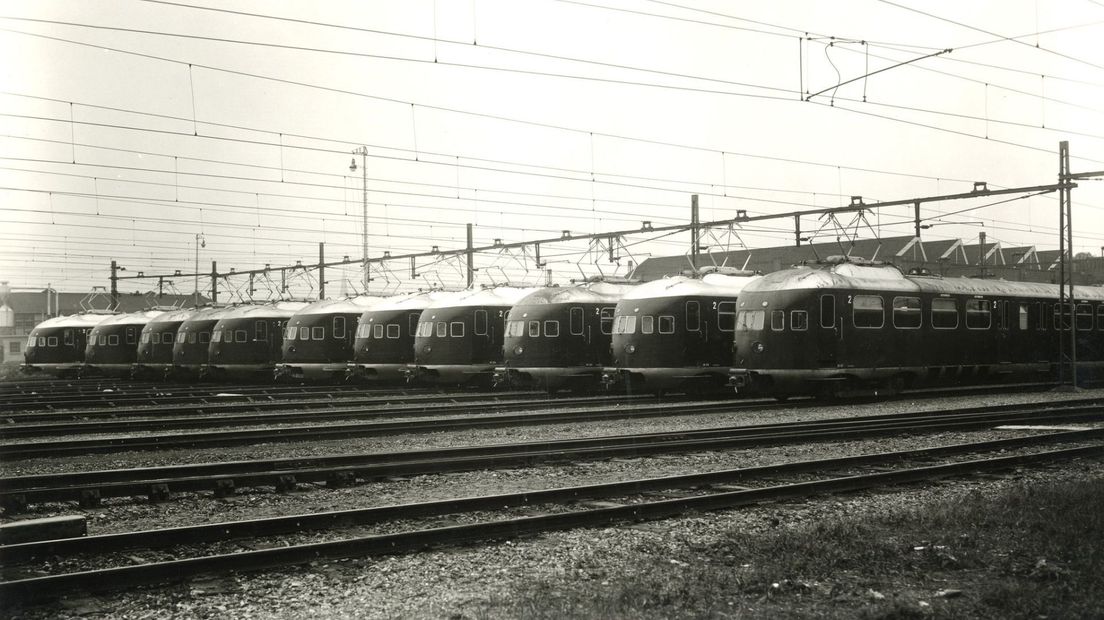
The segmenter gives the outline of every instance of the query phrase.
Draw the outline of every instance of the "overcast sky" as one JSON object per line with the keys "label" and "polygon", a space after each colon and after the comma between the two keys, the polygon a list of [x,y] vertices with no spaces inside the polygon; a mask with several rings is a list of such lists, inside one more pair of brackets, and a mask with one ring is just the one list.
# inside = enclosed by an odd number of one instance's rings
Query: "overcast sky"
{"label": "overcast sky", "polygon": [[[1084,0],[761,2],[570,0],[415,0],[396,2],[45,1],[4,3],[0,32],[0,278],[16,286],[82,291],[107,283],[112,258],[131,275],[196,271],[196,235],[203,234],[199,271],[257,268],[317,262],[320,241],[329,260],[361,256],[362,167],[350,172],[351,150],[366,145],[370,256],[463,248],[466,223],[474,223],[476,245],[628,229],[688,222],[692,194],[699,194],[703,221],[838,206],[861,194],[866,204],[968,191],[980,180],[994,189],[1052,184],[1057,181],[1059,140],[1069,140],[1072,172],[1104,170],[1104,2]],[[923,238],[977,240],[979,231],[1005,246],[1057,247],[1057,194],[1006,196],[925,204]],[[626,235],[611,264],[607,250],[579,242],[541,246],[541,257],[557,282],[584,274],[625,272],[630,261],[687,252],[689,235]],[[862,237],[911,235],[911,206],[868,210],[863,221],[802,218],[802,236],[825,242],[858,230]],[[463,282],[460,263],[422,258],[411,281],[409,260],[389,261],[372,282],[373,293]],[[1104,189],[1091,179],[1073,190],[1075,251],[1104,253]],[[792,244],[792,218],[715,231],[703,242],[713,250]],[[481,253],[479,281],[533,283],[545,280],[530,251]],[[361,286],[357,268],[327,271],[331,295]],[[311,276],[298,273],[291,284],[298,295],[312,293]],[[157,282],[125,281],[120,290],[148,290]],[[192,292],[193,278],[176,277],[175,290]]]}

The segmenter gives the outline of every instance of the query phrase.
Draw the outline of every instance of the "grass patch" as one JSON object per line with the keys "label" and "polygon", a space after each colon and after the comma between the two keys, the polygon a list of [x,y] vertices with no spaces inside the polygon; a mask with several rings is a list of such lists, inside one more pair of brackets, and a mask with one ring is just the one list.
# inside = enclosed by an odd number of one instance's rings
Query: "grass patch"
{"label": "grass patch", "polygon": [[483,609],[488,617],[579,618],[761,617],[902,619],[913,618],[1104,618],[1104,481],[1091,479],[1077,482],[1015,484],[993,497],[974,492],[952,500],[900,510],[878,516],[840,517],[753,534],[734,530],[698,549],[677,549],[678,561],[658,543],[643,543],[623,554],[620,569],[591,579],[574,579],[570,567],[562,577],[527,584]]}

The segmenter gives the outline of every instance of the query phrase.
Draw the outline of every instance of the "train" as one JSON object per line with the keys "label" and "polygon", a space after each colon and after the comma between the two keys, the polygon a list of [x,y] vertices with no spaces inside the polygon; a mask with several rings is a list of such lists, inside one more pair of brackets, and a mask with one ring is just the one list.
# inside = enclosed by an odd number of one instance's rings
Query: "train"
{"label": "train", "polygon": [[97,312],[93,311],[48,319],[36,325],[29,334],[24,354],[24,362],[21,366],[21,371],[27,374],[44,373],[64,377],[74,377],[79,375],[84,363],[89,333],[98,325],[109,318],[117,315],[113,312]]}
{"label": "train", "polygon": [[81,375],[100,375],[119,378],[130,376],[133,364],[137,361],[138,343],[140,335],[147,324],[165,313],[167,309],[151,309],[112,316],[100,322],[88,333],[83,365],[81,371]]}
{"label": "train", "polygon": [[712,266],[685,272],[680,275],[649,282],[631,290],[616,304],[611,341],[613,365],[603,371],[603,381],[609,390],[663,394],[669,390],[695,393],[727,391],[732,358],[732,342],[738,298],[747,286],[762,276],[755,273],[729,268]]}
{"label": "train", "polygon": [[422,383],[490,387],[493,382],[494,369],[503,362],[503,345],[506,315],[514,304],[536,289],[507,286],[498,286],[489,288],[471,289],[444,296],[430,304],[421,312],[414,342],[414,363],[407,366],[405,372],[409,381]]}
{"label": "train", "polygon": [[297,312],[307,306],[308,302],[296,301],[276,301],[271,303],[245,305],[232,308],[217,321],[212,330],[206,363],[201,366],[200,377],[215,379],[229,378],[237,380],[270,380],[274,375],[276,364],[280,362],[284,334],[288,320]]}
{"label": "train", "polygon": [[169,378],[180,380],[195,380],[199,378],[208,359],[209,347],[213,330],[217,322],[233,310],[233,306],[224,306],[212,305],[199,308],[180,324],[172,349],[172,365],[169,371]]}
{"label": "train", "polygon": [[132,378],[164,378],[171,372],[173,361],[173,353],[177,335],[182,324],[197,311],[193,309],[179,309],[166,312],[149,321],[141,330],[135,363],[132,364],[131,373]]}
{"label": "train", "polygon": [[495,369],[493,379],[496,387],[545,390],[551,393],[563,389],[581,392],[600,390],[604,370],[612,363],[611,338],[617,302],[641,283],[633,280],[598,276],[569,286],[538,289],[522,298],[511,308],[506,318],[503,345],[503,363]]}
{"label": "train", "polygon": [[1079,378],[1099,378],[1104,372],[1104,287],[1077,286],[1072,289],[1072,303],[1060,306],[1058,285],[975,278],[944,278],[920,272],[905,273],[891,264],[834,256],[823,261],[774,272],[746,285],[738,301],[731,381],[738,393],[773,395],[783,399],[792,395],[838,396],[896,393],[906,388],[994,382],[1053,381],[1060,361],[1058,328],[1072,321],[1075,335]]}
{"label": "train", "polygon": [[297,311],[288,319],[282,345],[280,363],[276,364],[275,378],[279,380],[307,381],[332,381],[345,379],[348,362],[352,357],[359,319],[366,309],[381,302],[385,298],[369,296],[360,296],[348,299],[334,299],[315,302]]}
{"label": "train", "polygon": [[354,382],[403,382],[407,380],[408,367],[415,362],[415,339],[421,314],[428,306],[451,297],[454,293],[438,290],[430,290],[391,298],[372,306],[360,315],[353,347],[353,355],[346,368],[346,380]]}

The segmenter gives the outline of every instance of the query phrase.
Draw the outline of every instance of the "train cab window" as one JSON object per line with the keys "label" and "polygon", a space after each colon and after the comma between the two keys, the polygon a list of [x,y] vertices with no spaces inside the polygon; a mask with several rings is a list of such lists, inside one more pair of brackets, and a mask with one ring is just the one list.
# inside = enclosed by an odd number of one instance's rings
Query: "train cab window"
{"label": "train cab window", "polygon": [[221,333],[222,332],[218,330],[214,330],[211,334],[211,342],[216,342],[216,343],[220,341]]}
{"label": "train cab window", "polygon": [[793,310],[790,314],[790,319],[791,329],[795,331],[806,331],[808,328],[808,313],[803,310]]}
{"label": "train cab window", "polygon": [[474,324],[473,328],[476,335],[487,335],[488,325],[487,314],[486,310],[479,309],[474,312]]}
{"label": "train cab window", "polygon": [[524,322],[519,320],[507,320],[505,327],[505,337],[519,337],[523,335],[524,329]]}
{"label": "train cab window", "polygon": [[52,347],[56,347],[58,344],[58,338],[55,336],[51,336],[47,338],[47,346]]}
{"label": "train cab window", "polygon": [[658,317],[658,330],[660,334],[673,334],[674,332],[675,321],[674,316],[668,315],[662,315]]}
{"label": "train cab window", "polygon": [[[195,332],[187,333],[187,344],[196,344],[197,340],[197,335]],[[204,342],[203,337],[205,333],[198,333],[198,342]]]}
{"label": "train cab window", "polygon": [[63,341],[64,345],[74,345],[74,334],[72,329],[66,329],[63,334]]}
{"label": "train cab window", "polygon": [[835,317],[836,313],[835,308],[835,296],[830,294],[820,296],[820,325],[824,328],[835,328]]}
{"label": "train cab window", "polygon": [[335,339],[344,339],[346,335],[346,318],[342,316],[333,317],[332,325],[333,329],[333,335]]}
{"label": "train cab window", "polygon": [[112,334],[108,336],[108,343],[107,341],[108,346],[115,346],[119,345],[119,336],[116,334]]}
{"label": "train cab window", "polygon": [[400,338],[401,325],[397,323],[391,323],[386,326],[386,335],[388,339],[396,339]]}
{"label": "train cab window", "polygon": [[268,323],[264,321],[255,321],[255,339],[261,341],[268,341]]}
{"label": "train cab window", "polygon": [[465,334],[465,324],[462,322],[450,322],[450,333],[452,337],[463,337]]}
{"label": "train cab window", "polygon": [[376,339],[382,339],[384,336],[384,328],[381,323],[377,323],[372,326],[372,337]]}
{"label": "train cab window", "polygon": [[922,315],[920,298],[915,297],[894,297],[892,302],[893,306],[893,323],[895,328],[906,329],[915,329],[920,327],[922,322]]}
{"label": "train cab window", "polygon": [[641,327],[641,334],[652,334],[654,331],[654,317],[651,315],[644,315],[640,317]]}
{"label": "train cab window", "polygon": [[284,337],[285,340],[296,340],[297,327],[292,326],[287,328],[286,333]]}
{"label": "train cab window", "polygon": [[959,319],[958,318],[957,303],[955,299],[941,298],[932,300],[931,309],[931,324],[934,329],[952,329],[957,328]]}
{"label": "train cab window", "polygon": [[140,343],[143,344],[149,343],[151,340],[151,334],[147,332],[143,332],[141,335],[140,339]]}
{"label": "train cab window", "polygon": [[622,315],[617,318],[614,327],[614,334],[635,334],[636,322],[637,317],[634,315]]}
{"label": "train cab window", "polygon": [[540,334],[540,321],[528,321],[528,337],[538,337]]}
{"label": "train cab window", "polygon": [[136,340],[137,336],[134,327],[126,327],[125,334],[126,344],[136,344]]}
{"label": "train cab window", "polygon": [[1093,310],[1091,305],[1087,304],[1078,304],[1076,307],[1076,329],[1079,331],[1087,331],[1093,329]]}
{"label": "train cab window", "polygon": [[853,299],[853,323],[856,328],[881,328],[884,324],[884,301],[880,296],[868,295],[855,295]]}
{"label": "train cab window", "polygon": [[612,334],[615,308],[613,307],[605,307],[600,310],[600,329],[602,334],[607,335]]}
{"label": "train cab window", "polygon": [[771,313],[771,329],[774,331],[782,331],[785,327],[785,310],[773,310]]}
{"label": "train cab window", "polygon": [[736,301],[723,301],[718,303],[717,312],[718,327],[721,332],[731,332],[735,329]]}
{"label": "train cab window", "polygon": [[989,329],[992,323],[991,302],[987,300],[970,299],[966,301],[966,327],[969,329]]}
{"label": "train cab window", "polygon": [[236,333],[236,341],[240,343],[248,342],[248,332],[245,330],[236,330],[235,335]]}
{"label": "train cab window", "polygon": [[559,321],[555,320],[548,320],[544,322],[544,331],[546,337],[559,337]]}
{"label": "train cab window", "polygon": [[[154,332],[152,335],[152,344],[161,344],[161,334],[158,332]],[[143,341],[148,342],[151,340],[150,335],[151,334],[145,333],[143,335]]]}
{"label": "train cab window", "polygon": [[447,337],[447,322],[436,322],[436,337]]}
{"label": "train cab window", "polygon": [[168,332],[163,335],[163,342],[166,344],[174,344],[174,332]]}
{"label": "train cab window", "polygon": [[735,331],[758,331],[764,328],[766,312],[762,310],[742,310],[737,313]]}
{"label": "train cab window", "polygon": [[1104,304],[1100,304],[1102,305],[1097,306],[1096,313],[1096,322],[1098,330],[1104,331]]}
{"label": "train cab window", "polygon": [[28,349],[35,347],[36,342],[36,338],[34,335],[30,335],[28,338],[27,344],[26,345]]}
{"label": "train cab window", "polygon": [[700,305],[698,301],[688,301],[686,304],[686,329],[689,331],[700,331]]}
{"label": "train cab window", "polygon": [[582,335],[584,332],[584,311],[582,307],[572,307],[569,311],[569,330],[572,335]]}

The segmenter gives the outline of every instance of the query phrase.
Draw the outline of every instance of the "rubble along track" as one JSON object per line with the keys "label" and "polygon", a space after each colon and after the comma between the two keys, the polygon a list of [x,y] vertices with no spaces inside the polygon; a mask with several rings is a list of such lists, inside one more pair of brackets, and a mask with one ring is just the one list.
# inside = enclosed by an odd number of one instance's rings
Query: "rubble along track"
{"label": "rubble along track", "polygon": [[[411,552],[434,546],[496,540],[559,530],[667,518],[693,511],[724,509],[777,500],[875,488],[982,472],[1046,464],[1062,460],[1104,457],[1103,429],[1027,437],[713,472],[527,492],[206,525],[26,543],[0,547],[0,558],[6,577],[0,584],[0,599],[4,606],[55,598],[76,590],[104,591],[144,584],[174,581],[197,575],[293,566],[319,560]],[[569,503],[588,498],[624,498],[656,491],[705,487],[697,495],[605,505],[597,508],[504,519],[483,520],[471,524],[419,529],[244,552],[205,556],[42,576],[9,578],[17,565],[43,557],[106,553],[126,549],[150,549],[330,529],[448,514]],[[1012,455],[1005,451],[1071,441],[1088,442],[1092,445]],[[932,459],[994,451],[1001,455],[931,465]],[[806,476],[810,474],[825,477],[819,480],[778,481],[779,477]],[[756,488],[728,486],[734,482],[745,484],[757,480],[771,486]],[[855,474],[855,468],[873,469]],[[899,467],[886,471],[887,464]]]}
{"label": "rubble along track", "polygon": [[840,440],[905,433],[976,430],[1004,424],[1048,424],[1104,420],[1104,407],[1098,399],[1057,404],[1014,405],[810,421],[509,444],[497,444],[388,453],[352,454],[318,457],[245,461],[34,475],[0,478],[0,505],[15,513],[31,504],[54,501],[75,501],[90,507],[109,497],[148,497],[155,500],[167,500],[173,493],[212,491],[217,495],[232,494],[237,488],[269,486],[287,491],[304,482],[342,486],[396,476],[524,466],[545,462],[557,462],[691,452],[815,441]]}

